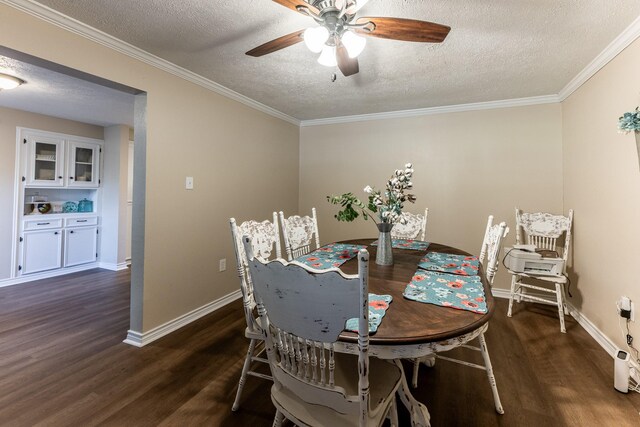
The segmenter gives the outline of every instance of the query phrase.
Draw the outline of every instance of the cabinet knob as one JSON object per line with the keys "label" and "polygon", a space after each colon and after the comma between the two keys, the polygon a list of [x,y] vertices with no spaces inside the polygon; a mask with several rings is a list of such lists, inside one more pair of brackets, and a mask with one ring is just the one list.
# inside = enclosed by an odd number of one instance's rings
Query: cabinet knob
{"label": "cabinet knob", "polygon": [[58,179],[62,179],[63,177],[62,176],[58,176]]}
{"label": "cabinet knob", "polygon": [[71,176],[70,179],[73,180],[74,178],[75,177]]}
{"label": "cabinet knob", "polygon": [[60,233],[56,231],[55,233],[54,231],[54,235],[58,235]]}
{"label": "cabinet knob", "polygon": [[70,234],[73,234],[75,232],[72,230],[71,229]]}

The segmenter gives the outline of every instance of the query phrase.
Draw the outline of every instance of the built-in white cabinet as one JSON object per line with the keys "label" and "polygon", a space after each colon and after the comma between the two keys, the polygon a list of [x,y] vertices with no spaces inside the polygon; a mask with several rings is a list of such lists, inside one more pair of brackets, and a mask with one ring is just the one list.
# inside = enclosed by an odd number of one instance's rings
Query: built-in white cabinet
{"label": "built-in white cabinet", "polygon": [[99,144],[80,142],[72,140],[68,142],[68,149],[69,157],[67,174],[69,187],[93,188],[98,187],[100,182],[99,177],[99,160],[100,148]]}
{"label": "built-in white cabinet", "polygon": [[22,274],[27,274],[40,272],[48,270],[57,269],[62,267],[62,229],[43,229],[41,230],[24,232],[21,241],[23,248],[23,257],[22,264],[18,267]]}
{"label": "built-in white cabinet", "polygon": [[64,267],[68,267],[97,261],[97,226],[92,227],[83,227],[66,229],[64,241]]}
{"label": "built-in white cabinet", "polygon": [[20,241],[22,248],[22,255],[19,270],[22,274],[27,274],[94,262],[97,260],[98,229],[98,217],[85,215],[71,216],[57,215],[53,217],[46,215],[39,215],[36,219],[27,219],[23,221],[23,232]]}
{"label": "built-in white cabinet", "polygon": [[26,169],[24,180],[26,187],[42,187],[97,188],[100,184],[100,156],[102,144],[98,141],[86,139],[75,139],[64,135],[56,136],[56,134],[34,131],[25,131],[21,141],[24,146]]}
{"label": "built-in white cabinet", "polygon": [[64,140],[60,138],[50,137],[34,134],[30,134],[23,137],[24,151],[27,157],[26,184],[28,186],[62,187],[65,185],[64,172],[64,164],[65,144]]}
{"label": "built-in white cabinet", "polygon": [[18,233],[16,243],[16,275],[43,273],[98,262],[98,252],[100,219],[98,204],[101,199],[101,155],[104,141],[31,129],[18,128],[18,160],[22,177],[18,184],[19,205],[21,209],[17,214]]}

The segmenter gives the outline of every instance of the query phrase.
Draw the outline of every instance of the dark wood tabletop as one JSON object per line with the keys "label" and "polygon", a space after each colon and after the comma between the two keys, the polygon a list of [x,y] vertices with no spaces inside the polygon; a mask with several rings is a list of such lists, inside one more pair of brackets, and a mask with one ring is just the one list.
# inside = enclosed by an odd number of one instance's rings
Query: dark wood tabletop
{"label": "dark wood tabletop", "polygon": [[[393,249],[394,264],[390,266],[380,266],[375,263],[377,246],[370,245],[376,239],[358,239],[340,242],[345,243],[366,245],[370,255],[369,268],[369,293],[392,295],[393,300],[376,333],[370,335],[370,345],[402,345],[417,344],[438,341],[456,337],[475,330],[488,322],[495,309],[495,304],[481,265],[480,273],[484,287],[488,310],[488,314],[481,314],[409,300],[403,297],[404,290],[416,271],[420,259],[428,252],[437,252],[466,255],[471,255],[466,252],[441,244],[431,243],[428,249],[421,251],[402,249]],[[357,274],[358,266],[357,256],[342,265],[339,269],[348,274]],[[349,342],[357,341],[357,334],[344,332],[339,339]]]}

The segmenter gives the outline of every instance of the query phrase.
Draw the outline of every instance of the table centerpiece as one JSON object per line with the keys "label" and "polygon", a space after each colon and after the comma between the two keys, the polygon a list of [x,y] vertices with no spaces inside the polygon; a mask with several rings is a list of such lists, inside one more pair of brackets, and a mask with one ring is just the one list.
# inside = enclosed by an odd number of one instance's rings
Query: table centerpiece
{"label": "table centerpiece", "polygon": [[371,219],[375,222],[379,232],[378,246],[376,256],[376,264],[381,265],[392,265],[393,261],[391,231],[395,223],[406,223],[406,219],[403,217],[402,210],[406,201],[413,203],[417,200],[415,195],[406,193],[413,188],[412,178],[414,170],[411,163],[407,163],[403,169],[397,169],[387,182],[384,193],[368,185],[363,189],[368,196],[368,202],[364,203],[351,192],[340,195],[333,195],[327,196],[328,202],[343,207],[334,217],[339,221],[351,222],[361,216],[365,220]]}

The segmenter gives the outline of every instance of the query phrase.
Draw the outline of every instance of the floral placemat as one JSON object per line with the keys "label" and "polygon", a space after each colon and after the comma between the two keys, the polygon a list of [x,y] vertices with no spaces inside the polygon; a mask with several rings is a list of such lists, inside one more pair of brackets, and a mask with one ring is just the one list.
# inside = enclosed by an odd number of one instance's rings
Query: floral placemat
{"label": "floral placemat", "polygon": [[[398,249],[421,250],[425,250],[429,247],[430,243],[425,241],[404,239],[392,239],[392,247]],[[372,246],[377,246],[378,244],[377,240],[372,243]]]}
{"label": "floral placemat", "polygon": [[[380,295],[369,293],[369,332],[374,333],[376,332],[392,300],[392,295]],[[359,326],[359,318],[352,318],[347,321],[345,329],[354,332],[358,332]]]}
{"label": "floral placemat", "polygon": [[299,257],[294,260],[317,269],[328,269],[332,267],[338,267],[347,261],[355,257],[358,253],[360,249],[365,249],[367,245],[361,245],[337,243],[333,243],[324,246],[305,255]]}
{"label": "floral placemat", "polygon": [[436,252],[429,252],[421,260],[418,265],[418,267],[426,270],[436,271],[466,276],[473,276],[478,275],[479,267],[479,259],[475,256],[456,255]]}
{"label": "floral placemat", "polygon": [[482,282],[479,276],[465,276],[434,272],[418,269],[403,293],[404,297],[411,300],[483,314],[487,313],[487,304]]}

